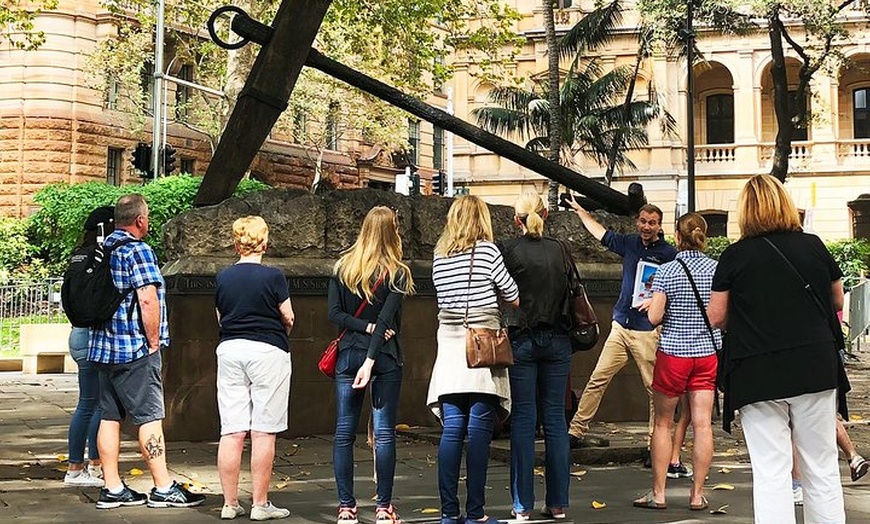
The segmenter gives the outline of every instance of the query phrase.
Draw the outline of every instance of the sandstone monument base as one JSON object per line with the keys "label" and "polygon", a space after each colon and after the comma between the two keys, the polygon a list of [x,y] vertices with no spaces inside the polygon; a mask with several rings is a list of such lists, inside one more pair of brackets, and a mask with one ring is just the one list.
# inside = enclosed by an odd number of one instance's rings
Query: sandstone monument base
{"label": "sandstone monument base", "polygon": [[[263,263],[281,268],[285,272],[297,321],[291,334],[292,373],[289,428],[286,437],[334,432],[334,384],[318,372],[316,364],[324,347],[337,335],[337,328],[327,320],[326,289],[335,259],[354,242],[364,215],[375,205],[385,205],[398,210],[405,257],[409,260],[417,285],[417,293],[404,301],[401,332],[405,363],[398,422],[410,425],[438,425],[437,421],[425,405],[429,376],[436,353],[437,306],[431,279],[432,250],[444,225],[451,199],[432,197],[407,197],[391,192],[366,189],[313,194],[298,190],[270,190],[228,200],[220,205],[193,210],[169,222],[164,231],[167,263],[163,267],[167,282],[171,345],[163,355],[167,416],[164,429],[172,440],[211,440],[219,438],[215,380],[218,331],[214,307],[214,275],[236,261],[231,238],[231,224],[238,216],[260,214],[270,226],[270,243]],[[566,241],[575,255],[600,321],[601,336],[598,348],[574,356],[571,379],[573,389],[583,389],[610,328],[611,309],[618,295],[621,267],[618,259],[587,234],[574,213],[556,212],[548,221],[548,234]],[[645,420],[648,415],[647,396],[633,363],[612,382],[598,415],[599,421]],[[491,206],[496,240],[519,234],[512,221],[513,209],[503,206]],[[616,230],[632,231],[633,221],[602,213],[597,218]]]}

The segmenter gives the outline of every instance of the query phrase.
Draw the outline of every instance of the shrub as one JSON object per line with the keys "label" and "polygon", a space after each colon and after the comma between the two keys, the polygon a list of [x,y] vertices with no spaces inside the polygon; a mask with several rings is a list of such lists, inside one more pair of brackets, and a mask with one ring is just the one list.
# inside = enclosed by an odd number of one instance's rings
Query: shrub
{"label": "shrub", "polygon": [[27,221],[15,218],[0,217],[0,270],[7,272],[12,272],[30,261],[36,250],[29,242],[27,236]]}
{"label": "shrub", "polygon": [[[63,267],[71,251],[80,239],[84,222],[91,211],[97,207],[114,204],[121,195],[132,193],[141,193],[149,204],[149,233],[148,242],[160,258],[163,252],[162,227],[168,220],[192,208],[194,197],[203,178],[184,175],[162,177],[145,185],[112,186],[97,182],[77,184],[57,184],[46,186],[34,196],[34,201],[42,207],[31,217],[29,232],[32,243],[38,247],[38,254],[48,264],[57,268]],[[253,180],[243,180],[235,191],[237,195],[268,188],[266,184]]]}
{"label": "shrub", "polygon": [[721,236],[709,237],[707,248],[704,253],[712,259],[718,260],[724,250],[731,244],[731,240],[727,237]]}
{"label": "shrub", "polygon": [[870,241],[863,239],[847,239],[828,242],[826,245],[828,249],[844,274],[843,282],[845,290],[848,290],[855,286],[860,280],[862,275],[870,271]]}

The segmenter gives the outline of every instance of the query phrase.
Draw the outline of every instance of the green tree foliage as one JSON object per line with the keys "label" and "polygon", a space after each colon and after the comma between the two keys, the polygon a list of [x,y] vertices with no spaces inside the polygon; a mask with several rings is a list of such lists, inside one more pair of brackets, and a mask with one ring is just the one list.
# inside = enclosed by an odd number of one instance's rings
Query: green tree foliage
{"label": "green tree foliage", "polygon": [[[519,41],[512,28],[519,14],[499,0],[333,0],[314,45],[327,56],[414,95],[425,96],[453,74],[448,58],[457,52],[477,65],[474,73],[485,78],[503,78],[506,64],[513,61]],[[214,9],[227,3],[223,0],[178,0],[167,6],[167,41],[172,67],[193,63],[196,82],[226,92],[229,98],[221,100],[195,91],[180,124],[203,134],[215,147],[259,48],[253,43],[234,53],[220,49],[208,39],[204,24]],[[406,146],[407,126],[404,113],[316,71],[305,69],[296,85],[287,113],[277,122],[275,131],[316,150],[326,148],[329,133],[354,130],[367,142],[390,149]],[[102,1],[119,15],[117,37],[100,42],[88,61],[92,87],[106,91],[113,83],[122,86],[123,107],[118,107],[143,129],[151,108],[145,103],[139,86],[142,67],[153,55],[152,35],[155,22],[152,0]],[[234,3],[265,24],[272,20],[280,2],[276,0],[245,0]],[[340,115],[338,128],[326,133],[329,115]],[[224,23],[218,31],[225,40],[235,40]]]}
{"label": "green tree foliage", "polygon": [[34,24],[35,17],[42,11],[56,9],[58,0],[38,0],[34,1],[16,0],[0,0],[0,42],[7,41],[13,48],[28,50],[34,50],[45,42],[44,32],[37,30]]}
{"label": "green tree foliage", "polygon": [[[184,175],[178,175],[161,178],[143,186],[113,186],[97,182],[78,184],[55,184],[47,186],[34,196],[34,202],[42,207],[30,218],[29,231],[31,242],[38,247],[39,256],[49,264],[62,268],[74,246],[80,241],[83,225],[90,212],[97,207],[114,204],[121,195],[132,193],[141,193],[149,204],[149,243],[161,258],[163,249],[162,228],[169,219],[192,208],[194,197],[203,178]],[[240,195],[268,187],[263,184],[246,178],[238,187],[235,194]]]}

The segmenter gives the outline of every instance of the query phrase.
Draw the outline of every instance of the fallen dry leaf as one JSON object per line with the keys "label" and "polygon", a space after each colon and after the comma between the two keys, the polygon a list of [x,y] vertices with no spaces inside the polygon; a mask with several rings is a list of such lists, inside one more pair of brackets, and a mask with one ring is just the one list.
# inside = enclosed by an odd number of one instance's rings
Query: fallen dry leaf
{"label": "fallen dry leaf", "polygon": [[420,512],[420,513],[425,514],[432,514],[439,513],[441,509],[435,508],[423,508]]}
{"label": "fallen dry leaf", "polygon": [[137,468],[133,468],[129,470],[129,474],[133,476],[140,476],[144,474],[144,473],[141,469]]}
{"label": "fallen dry leaf", "polygon": [[288,485],[286,482],[282,482],[280,483],[275,485],[275,489],[283,489]]}
{"label": "fallen dry leaf", "polygon": [[406,431],[410,430],[410,426],[408,424],[400,423],[395,426],[395,430],[400,431]]}
{"label": "fallen dry leaf", "polygon": [[570,473],[571,476],[580,477],[586,475],[587,471],[585,470],[578,470]]}
{"label": "fallen dry leaf", "polygon": [[57,460],[61,462],[65,462],[68,460],[68,456],[65,454],[58,454],[57,456]]}
{"label": "fallen dry leaf", "polygon": [[735,489],[736,488],[732,485],[723,483],[721,484],[717,484],[710,489],[714,490],[728,490],[730,491]]}
{"label": "fallen dry leaf", "polygon": [[731,472],[731,469],[726,467],[723,467],[718,470],[719,473],[727,474]]}
{"label": "fallen dry leaf", "polygon": [[534,470],[534,474],[537,476],[544,476],[544,469],[541,467],[535,467]]}
{"label": "fallen dry leaf", "polygon": [[857,414],[853,414],[849,416],[849,420],[852,421],[862,421],[863,419],[864,418],[860,415]]}
{"label": "fallen dry leaf", "polygon": [[727,510],[729,507],[728,503],[714,510],[710,510],[710,514],[727,514]]}
{"label": "fallen dry leaf", "polygon": [[606,508],[606,503],[598,501],[593,500],[591,504],[592,508],[595,509],[601,509]]}

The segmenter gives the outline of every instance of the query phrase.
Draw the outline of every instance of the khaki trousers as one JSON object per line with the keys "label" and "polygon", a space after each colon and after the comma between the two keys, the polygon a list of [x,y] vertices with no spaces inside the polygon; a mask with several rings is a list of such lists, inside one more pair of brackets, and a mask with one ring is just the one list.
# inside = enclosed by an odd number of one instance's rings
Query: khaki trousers
{"label": "khaki trousers", "polygon": [[588,432],[590,422],[598,411],[603,396],[612,379],[628,363],[629,355],[633,357],[640,372],[643,383],[649,396],[649,435],[653,434],[654,412],[651,386],[659,337],[658,331],[639,331],[627,329],[614,321],[611,326],[611,330],[588,382],[582,394],[577,412],[572,419],[569,428],[569,434],[580,439]]}

